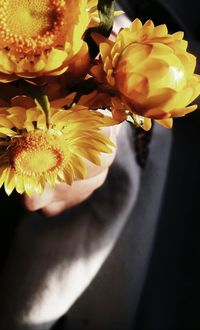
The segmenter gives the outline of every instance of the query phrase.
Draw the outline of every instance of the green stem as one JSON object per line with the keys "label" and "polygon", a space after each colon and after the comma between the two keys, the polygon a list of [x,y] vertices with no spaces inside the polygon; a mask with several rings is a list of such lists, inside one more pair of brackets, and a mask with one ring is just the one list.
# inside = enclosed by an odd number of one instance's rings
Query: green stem
{"label": "green stem", "polygon": [[46,118],[46,124],[49,129],[50,123],[50,104],[47,96],[44,91],[42,87],[33,83],[29,81],[20,79],[18,82],[18,86],[23,90],[30,96],[35,100],[35,102],[40,108],[44,113]]}

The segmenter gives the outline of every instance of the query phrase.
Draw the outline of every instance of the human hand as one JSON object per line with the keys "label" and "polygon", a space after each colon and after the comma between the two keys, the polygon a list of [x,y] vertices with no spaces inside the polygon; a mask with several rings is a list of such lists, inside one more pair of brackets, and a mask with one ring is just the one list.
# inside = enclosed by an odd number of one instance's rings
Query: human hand
{"label": "human hand", "polygon": [[[64,183],[56,185],[54,189],[51,188],[47,185],[42,195],[40,196],[35,193],[31,198],[26,194],[23,195],[24,204],[27,209],[31,211],[35,211],[41,209],[43,213],[47,216],[53,216],[84,201],[98,188],[103,184],[107,176],[109,168],[113,161],[115,157],[116,153],[116,148],[113,148],[113,152],[110,154],[101,154],[101,166],[98,166],[86,160],[87,171],[87,175],[85,179],[76,181],[70,186]],[[116,139],[118,134],[120,130],[120,125],[110,126],[112,127],[103,128],[102,131],[106,136],[108,136],[113,143],[116,144]]]}

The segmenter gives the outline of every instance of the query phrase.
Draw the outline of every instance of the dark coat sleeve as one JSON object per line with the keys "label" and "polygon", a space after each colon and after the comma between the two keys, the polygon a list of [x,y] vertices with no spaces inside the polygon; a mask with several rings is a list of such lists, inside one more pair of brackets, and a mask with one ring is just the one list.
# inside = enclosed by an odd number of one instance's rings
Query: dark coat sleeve
{"label": "dark coat sleeve", "polygon": [[[138,309],[136,320],[134,324],[134,330],[177,330],[187,329],[196,330],[200,328],[199,301],[200,287],[199,283],[200,273],[198,265],[200,257],[200,245],[199,241],[200,223],[199,219],[200,207],[199,199],[200,193],[200,178],[199,174],[200,162],[199,142],[200,138],[200,112],[198,110],[183,118],[175,120],[173,132],[172,148],[165,189],[159,215],[151,258],[150,260],[142,295]],[[168,28],[171,33],[181,30],[185,32],[185,37],[189,42],[188,50],[197,56],[196,73],[200,73],[200,30],[197,12],[200,2],[193,0],[189,2],[171,1],[165,1],[142,1],[133,3],[130,1],[126,4],[125,8],[132,18],[138,17],[144,22],[151,18],[155,25],[162,24],[167,24]],[[124,1],[120,1],[122,6]],[[199,99],[195,103],[199,103]]]}

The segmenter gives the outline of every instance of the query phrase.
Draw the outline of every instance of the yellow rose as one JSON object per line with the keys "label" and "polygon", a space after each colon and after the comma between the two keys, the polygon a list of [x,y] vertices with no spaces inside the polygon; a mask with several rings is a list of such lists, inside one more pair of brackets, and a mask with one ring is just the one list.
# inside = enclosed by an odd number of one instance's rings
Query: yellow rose
{"label": "yellow rose", "polygon": [[124,29],[119,32],[115,42],[106,39],[96,35],[94,37],[100,45],[101,63],[97,66],[93,68],[93,73],[99,81],[110,86],[112,93],[117,95],[126,105],[128,110],[140,116],[151,119],[157,119],[163,126],[171,127],[173,117],[180,117],[196,109],[196,105],[188,106],[200,93],[200,76],[194,73],[196,62],[196,58],[187,51],[187,43],[183,38],[183,33],[179,32],[172,34],[168,34],[166,25],[160,25],[155,27],[151,20],[147,21],[143,26],[139,19],[136,19],[129,28]]}
{"label": "yellow rose", "polygon": [[88,5],[86,0],[46,0],[40,1],[18,0],[0,0],[0,81],[5,82],[11,81],[21,77],[26,77],[31,78],[44,75],[57,75],[66,71],[77,54],[82,54],[81,50],[83,47],[85,53],[86,45],[82,39],[83,35],[89,24],[90,20],[90,16],[87,7]]}

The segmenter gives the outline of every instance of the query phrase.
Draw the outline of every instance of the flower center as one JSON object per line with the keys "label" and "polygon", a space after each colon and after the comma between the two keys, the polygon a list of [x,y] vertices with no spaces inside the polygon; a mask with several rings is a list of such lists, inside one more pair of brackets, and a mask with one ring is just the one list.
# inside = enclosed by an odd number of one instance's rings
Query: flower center
{"label": "flower center", "polygon": [[65,5],[65,0],[42,0],[38,1],[24,0],[0,0],[0,44],[4,47],[8,49],[12,48],[16,51],[21,52],[32,50],[39,53],[42,49],[47,49],[53,45],[57,40],[60,28],[62,27],[64,19]]}
{"label": "flower center", "polygon": [[27,134],[21,137],[12,139],[12,143],[9,150],[9,156],[10,162],[12,166],[18,174],[23,174],[23,175],[39,177],[47,173],[56,173],[62,167],[65,157],[63,147],[63,140],[62,136],[54,135],[46,132],[34,131]]}

